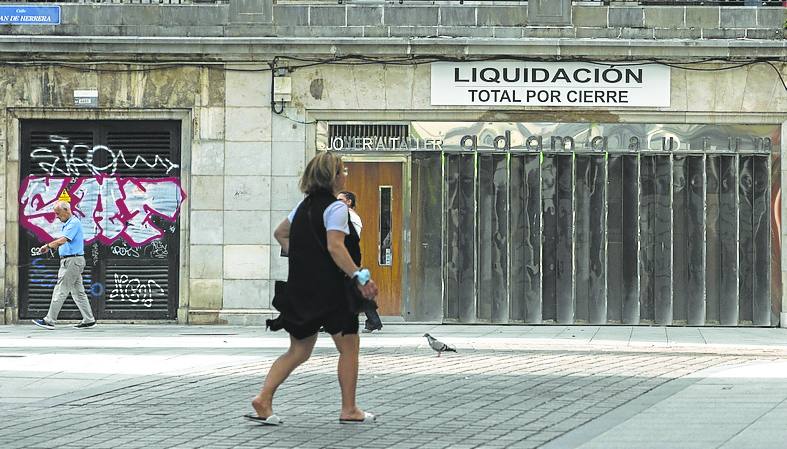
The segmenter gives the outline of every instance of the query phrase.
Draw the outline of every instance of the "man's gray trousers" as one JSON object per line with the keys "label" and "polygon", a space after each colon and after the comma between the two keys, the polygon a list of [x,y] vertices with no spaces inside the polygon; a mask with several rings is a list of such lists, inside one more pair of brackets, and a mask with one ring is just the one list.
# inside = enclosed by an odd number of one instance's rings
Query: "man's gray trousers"
{"label": "man's gray trousers", "polygon": [[85,291],[82,279],[82,273],[86,264],[84,256],[74,256],[61,259],[58,274],[57,282],[54,288],[49,310],[44,320],[51,324],[55,324],[64,302],[70,293],[72,296],[82,316],[82,323],[89,323],[95,321],[89,301]]}

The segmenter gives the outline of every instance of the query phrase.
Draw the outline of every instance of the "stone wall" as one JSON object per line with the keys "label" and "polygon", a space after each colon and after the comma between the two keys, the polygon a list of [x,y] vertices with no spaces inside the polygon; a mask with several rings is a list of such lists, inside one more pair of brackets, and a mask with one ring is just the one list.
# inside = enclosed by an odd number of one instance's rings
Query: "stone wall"
{"label": "stone wall", "polygon": [[[647,112],[651,116],[662,114],[706,114],[709,121],[716,120],[715,113],[736,114],[736,120],[747,119],[739,113],[762,114],[784,114],[787,109],[787,94],[775,70],[770,65],[762,63],[730,70],[712,71],[708,69],[721,68],[722,64],[696,64],[685,69],[671,68],[671,107],[658,110],[647,108],[593,108],[549,107],[549,112],[538,106],[516,106],[514,111],[504,106],[466,107],[430,106],[430,68],[428,64],[413,66],[381,65],[346,66],[326,65],[295,70],[292,75],[294,97],[287,114],[309,111],[337,111],[346,113],[353,119],[401,119],[428,116],[444,118],[459,115],[464,121],[474,116],[477,120],[514,118],[534,111],[542,115],[558,114],[562,117],[579,115],[590,120],[599,119],[621,121]],[[776,65],[782,76],[787,78],[787,64],[782,63]],[[312,113],[308,119],[322,118],[320,113]],[[692,71],[699,68],[704,71]]]}
{"label": "stone wall", "polygon": [[[86,71],[65,67],[0,67],[0,83],[4,106],[0,110],[0,120],[4,125],[0,134],[0,146],[6,150],[0,164],[3,179],[2,226],[3,243],[0,251],[5,261],[0,278],[4,293],[4,321],[13,323],[18,317],[18,196],[19,186],[19,120],[32,119],[117,120],[122,119],[157,119],[180,120],[182,124],[181,184],[188,196],[181,209],[180,252],[180,320],[185,322],[188,311],[216,310],[221,307],[221,274],[217,275],[218,283],[200,283],[202,277],[200,271],[190,275],[190,233],[194,232],[199,242],[205,232],[201,219],[195,229],[190,228],[190,211],[195,204],[198,210],[213,207],[214,192],[204,189],[203,178],[191,178],[192,173],[204,174],[224,158],[225,112],[225,72],[220,68],[178,67],[141,71],[135,66],[103,66],[101,71]],[[73,93],[74,89],[97,89],[99,93],[99,108],[73,110]],[[267,263],[260,253],[260,264]],[[202,218],[195,211],[194,218]]]}
{"label": "stone wall", "polygon": [[153,36],[218,37],[246,36],[305,37],[399,37],[546,38],[673,39],[782,39],[787,9],[775,7],[648,6],[573,6],[566,26],[543,26],[541,21],[529,20],[527,4],[513,5],[404,4],[388,3],[379,5],[363,4],[272,4],[270,0],[233,0],[230,4],[170,5],[66,4],[62,6],[62,24],[55,26],[0,26],[0,34],[91,36]]}
{"label": "stone wall", "polygon": [[[268,0],[234,0],[228,5],[63,5],[63,25],[50,27],[0,26],[1,55],[21,54],[28,62],[31,54],[57,53],[59,59],[76,62],[114,58],[179,60],[170,66],[100,65],[78,69],[42,62],[42,66],[0,65],[0,149],[6,149],[0,165],[0,185],[5,185],[0,218],[4,240],[0,253],[6,261],[0,281],[5,303],[5,322],[16,321],[18,256],[19,120],[29,118],[119,119],[170,118],[181,120],[188,136],[183,140],[182,183],[188,195],[181,214],[181,270],[179,322],[259,324],[269,315],[274,280],[286,278],[286,259],[281,258],[271,232],[299,200],[298,179],[314,150],[314,120],[597,121],[732,123],[787,122],[787,95],[772,68],[765,63],[716,73],[672,69],[671,106],[662,110],[644,109],[449,107],[430,105],[430,65],[324,65],[292,71],[293,98],[280,116],[270,111],[270,75],[264,62],[276,55],[311,54],[312,36],[324,38],[320,51],[327,54],[376,52],[375,56],[412,53],[414,48],[431,55],[481,56],[518,54],[551,58],[571,56],[578,39],[540,41],[536,38],[610,38],[582,40],[581,56],[604,58],[630,57],[634,42],[661,58],[675,57],[677,48],[687,49],[681,56],[754,56],[767,46],[768,56],[784,57],[784,8],[573,6],[571,27],[529,25],[527,7],[491,5],[313,5],[273,4]],[[73,89],[99,89],[99,109],[73,110]],[[274,36],[275,50],[254,43],[266,36]],[[151,39],[114,40],[106,36],[143,36]],[[787,79],[787,64],[775,65]],[[155,39],[164,36],[183,36],[187,39]],[[354,47],[360,41],[374,41],[365,47]],[[410,37],[427,38],[414,46]],[[249,39],[202,39],[245,36]]]}
{"label": "stone wall", "polygon": [[[181,67],[141,71],[135,66],[112,65],[99,72],[52,66],[44,68],[0,68],[0,77],[5,107],[0,110],[0,147],[8,150],[0,162],[0,181],[4,186],[0,225],[4,239],[0,252],[6,263],[1,267],[0,286],[5,291],[3,321],[14,322],[18,316],[18,265],[19,120],[45,118],[100,120],[133,119],[178,119],[188,134],[188,139],[184,139],[181,164],[181,183],[188,196],[181,210],[181,276],[179,321],[194,323],[258,323],[266,317],[272,292],[271,273],[274,265],[274,278],[286,278],[286,267],[279,256],[278,245],[271,251],[272,230],[301,197],[297,185],[306,157],[306,126],[270,113],[270,74],[254,66]],[[99,90],[99,109],[73,110],[73,89],[92,89]]]}
{"label": "stone wall", "polygon": [[[64,67],[26,68],[0,68],[0,82],[6,107],[0,110],[0,146],[8,150],[0,165],[5,198],[0,214],[5,240],[0,250],[6,261],[0,281],[5,293],[6,323],[16,319],[19,163],[18,120],[29,118],[116,119],[167,118],[182,119],[189,138],[184,140],[182,156],[182,183],[188,195],[181,214],[181,278],[179,322],[258,324],[271,315],[270,304],[274,279],[286,279],[286,259],[279,257],[279,247],[270,234],[300,198],[298,179],[314,150],[314,125],[301,123],[325,120],[588,121],[668,121],[708,123],[764,123],[785,122],[787,96],[770,65],[762,64],[714,73],[672,69],[671,107],[656,111],[639,108],[612,110],[553,108],[505,108],[431,107],[429,65],[408,66],[376,65],[359,67],[328,65],[299,69],[292,72],[293,98],[281,115],[270,112],[270,73],[262,66],[177,67],[143,72],[123,72],[124,65],[104,68],[121,71],[84,72]],[[98,88],[100,109],[74,111],[70,106],[73,88]],[[780,73],[787,78],[787,65],[779,64]]]}
{"label": "stone wall", "polygon": [[669,39],[733,39],[738,38],[761,39],[782,39],[785,20],[785,8],[752,8],[672,6],[637,7],[625,6],[573,6],[571,25],[562,27],[530,25],[527,6],[514,6],[402,5],[390,4],[377,6],[275,5],[272,29],[277,35],[318,36],[393,37],[401,36],[430,37],[552,38]]}
{"label": "stone wall", "polygon": [[[767,64],[757,64],[732,70],[712,71],[707,69],[722,68],[722,64],[695,64],[687,69],[702,69],[704,71],[671,69],[671,100],[669,108],[597,108],[489,107],[477,108],[445,106],[431,106],[430,101],[430,70],[428,65],[412,66],[343,66],[329,65],[299,69],[293,72],[293,100],[284,113],[296,117],[306,114],[308,120],[408,121],[413,120],[501,122],[622,122],[647,123],[768,124],[781,123],[784,134],[787,121],[787,93],[775,70]],[[776,276],[781,275],[782,285],[787,285],[787,248],[782,245],[782,268],[776,268]],[[782,191],[787,191],[787,165],[781,164]],[[274,263],[272,277],[283,279],[287,273]],[[781,75],[787,80],[787,63],[774,65]],[[787,229],[781,228],[781,241],[787,241]],[[781,208],[782,224],[787,218],[787,210]],[[781,326],[787,323],[787,313],[782,313]],[[783,299],[782,310],[787,310],[787,302]],[[781,142],[782,152],[786,146]]]}

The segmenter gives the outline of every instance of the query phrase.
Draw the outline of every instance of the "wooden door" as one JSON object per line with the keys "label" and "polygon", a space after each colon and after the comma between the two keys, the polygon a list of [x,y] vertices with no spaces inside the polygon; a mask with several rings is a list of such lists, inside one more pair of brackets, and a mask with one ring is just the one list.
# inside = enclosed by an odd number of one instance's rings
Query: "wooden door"
{"label": "wooden door", "polygon": [[346,189],[356,195],[356,211],[362,219],[362,231],[360,237],[362,256],[362,265],[370,270],[373,280],[378,284],[379,292],[377,299],[380,316],[401,316],[401,281],[403,257],[402,207],[403,197],[402,186],[403,166],[402,162],[345,162],[348,172]]}

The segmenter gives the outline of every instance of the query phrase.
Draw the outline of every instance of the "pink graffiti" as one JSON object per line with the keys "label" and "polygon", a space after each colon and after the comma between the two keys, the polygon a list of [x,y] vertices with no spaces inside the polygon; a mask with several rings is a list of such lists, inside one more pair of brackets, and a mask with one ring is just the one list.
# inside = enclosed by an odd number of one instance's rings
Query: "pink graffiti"
{"label": "pink graffiti", "polygon": [[163,231],[153,224],[152,217],[157,216],[171,222],[176,221],[180,211],[180,207],[186,196],[177,178],[123,178],[98,175],[93,177],[80,177],[71,185],[72,178],[29,176],[22,181],[19,196],[20,209],[19,220],[21,225],[32,232],[42,241],[49,241],[60,236],[61,224],[54,214],[53,206],[65,189],[69,194],[74,215],[81,219],[86,245],[96,240],[108,245],[120,238],[133,247],[140,247],[163,236]]}

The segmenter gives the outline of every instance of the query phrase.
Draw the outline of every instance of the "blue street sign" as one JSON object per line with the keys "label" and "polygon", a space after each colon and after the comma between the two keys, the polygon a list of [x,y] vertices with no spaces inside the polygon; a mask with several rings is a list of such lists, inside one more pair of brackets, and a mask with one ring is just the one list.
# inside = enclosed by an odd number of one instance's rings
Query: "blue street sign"
{"label": "blue street sign", "polygon": [[38,6],[16,5],[14,6],[0,6],[0,24],[23,25],[60,25],[60,6]]}

